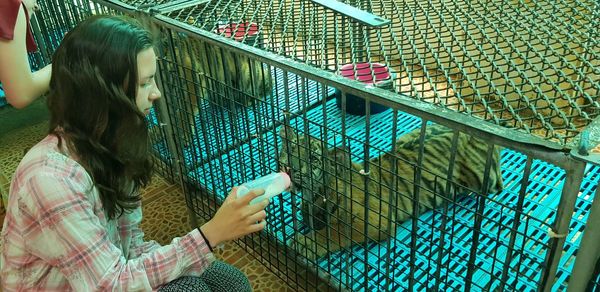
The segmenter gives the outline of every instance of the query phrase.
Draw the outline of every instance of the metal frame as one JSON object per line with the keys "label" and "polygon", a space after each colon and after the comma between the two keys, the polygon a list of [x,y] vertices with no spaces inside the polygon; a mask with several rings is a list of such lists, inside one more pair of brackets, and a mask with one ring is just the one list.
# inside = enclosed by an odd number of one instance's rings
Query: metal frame
{"label": "metal frame", "polygon": [[[253,56],[267,64],[272,64],[290,72],[321,82],[326,82],[348,94],[360,95],[375,102],[410,113],[435,122],[446,125],[459,130],[471,133],[475,136],[484,138],[496,144],[509,147],[537,158],[556,164],[572,174],[567,177],[567,187],[563,191],[560,207],[553,232],[557,234],[564,234],[568,232],[568,222],[573,211],[576,196],[585,164],[564,154],[565,149],[551,142],[520,132],[489,124],[484,124],[476,118],[465,116],[450,110],[435,108],[430,104],[424,102],[416,101],[409,97],[398,96],[390,92],[375,88],[365,93],[364,87],[328,72],[314,71],[312,67],[289,59],[282,59],[258,49],[240,46],[232,40],[226,39],[173,20],[157,14],[156,18],[170,28],[200,36],[207,42],[219,46],[228,45],[228,49]],[[551,263],[545,273],[544,290],[549,290],[553,284],[550,276],[556,272],[557,267],[560,256],[560,248],[564,243],[564,237],[553,238],[552,248],[555,252],[548,255],[547,260]]]}
{"label": "metal frame", "polygon": [[[531,135],[489,124],[483,124],[476,118],[468,117],[450,110],[434,107],[428,103],[417,101],[409,97],[400,96],[388,91],[372,87],[368,91],[361,85],[325,71],[315,71],[311,66],[255,48],[247,46],[241,46],[233,40],[218,36],[200,29],[194,26],[160,15],[155,15],[156,19],[164,25],[172,29],[196,36],[210,44],[250,56],[265,63],[316,81],[326,83],[331,86],[340,89],[343,93],[361,96],[368,100],[412,114],[420,116],[425,119],[449,126],[455,129],[471,133],[475,136],[485,138],[495,144],[511,147],[530,156],[550,162],[564,168],[568,174],[566,186],[563,191],[553,230],[554,234],[560,235],[568,233],[568,223],[573,212],[576,196],[585,164],[564,154],[568,150],[557,144]],[[561,250],[565,240],[560,236],[552,239],[552,247],[553,253],[548,253],[547,260],[551,264],[545,272],[542,290],[549,291],[553,283],[552,276],[556,271]],[[339,287],[339,283],[332,281],[333,286]]]}

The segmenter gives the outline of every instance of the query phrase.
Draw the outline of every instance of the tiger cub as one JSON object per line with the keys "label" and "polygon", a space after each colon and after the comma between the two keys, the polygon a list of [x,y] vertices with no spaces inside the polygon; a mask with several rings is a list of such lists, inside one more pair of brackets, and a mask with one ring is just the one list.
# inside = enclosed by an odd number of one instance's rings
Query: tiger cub
{"label": "tiger cub", "polygon": [[[357,243],[369,240],[382,241],[395,234],[395,226],[411,218],[413,212],[414,178],[419,149],[420,128],[400,137],[396,142],[396,150],[394,155],[386,153],[369,161],[368,206],[368,219],[367,234],[364,234],[365,226],[365,193],[363,164],[349,161],[347,150],[342,148],[326,149],[322,141],[307,135],[299,135],[285,125],[279,130],[282,141],[278,159],[279,166],[290,173],[293,187],[292,192],[301,191],[303,200],[300,211],[304,222],[311,230],[307,235],[297,234],[288,244],[301,254],[310,259],[314,259]],[[446,181],[450,160],[450,153],[454,131],[441,125],[429,125],[426,130],[424,145],[418,207],[419,214],[445,205],[455,199],[454,194],[463,194],[473,191],[486,194],[500,192],[503,188],[503,181],[501,176],[499,147],[495,146],[492,152],[491,168],[489,172],[487,193],[483,191],[484,174],[489,145],[482,140],[460,133],[458,139],[453,168],[452,184],[447,187]],[[393,163],[395,163],[397,176],[393,177]],[[395,210],[391,204],[392,196],[395,201]],[[395,191],[389,187],[395,182],[396,186]],[[347,233],[351,227],[354,230],[351,235]],[[387,225],[390,218],[392,225]]]}
{"label": "tiger cub", "polygon": [[[234,110],[239,107],[241,108],[250,106],[259,100],[263,100],[272,94],[274,81],[271,75],[271,70],[269,66],[247,56],[217,47],[199,39],[183,33],[175,33],[170,37],[162,30],[166,28],[146,17],[139,17],[140,22],[148,29],[157,41],[160,48],[160,57],[166,61],[167,80],[162,81],[164,86],[169,86],[169,92],[173,98],[168,101],[173,103],[175,121],[179,127],[191,127],[191,135],[184,135],[185,142],[188,146],[192,143],[188,139],[196,136],[196,117],[199,113],[201,100],[207,99],[214,108]],[[189,23],[193,24],[195,20],[190,17]]]}
{"label": "tiger cub", "polygon": [[242,108],[251,106],[257,102],[271,95],[273,90],[273,80],[269,67],[261,62],[244,55],[220,48],[195,38],[183,36],[179,48],[174,51],[179,74],[179,78],[182,82],[183,88],[183,94],[186,110],[176,111],[181,121],[187,121],[195,137],[196,129],[195,117],[199,114],[199,104],[202,99],[207,99],[212,108],[225,109],[235,112],[235,108]]}
{"label": "tiger cub", "polygon": [[[198,39],[188,37],[186,41],[182,42],[180,50],[183,70],[187,84],[187,92],[199,95],[204,98],[208,98],[214,104],[227,107],[231,101],[236,105],[249,106],[258,100],[262,100],[272,93],[273,83],[269,68],[261,62],[244,55],[220,48]],[[224,84],[225,86],[216,86],[212,80]],[[198,78],[201,74],[209,78]],[[232,89],[227,91],[226,86]],[[197,84],[200,88],[195,88]]]}

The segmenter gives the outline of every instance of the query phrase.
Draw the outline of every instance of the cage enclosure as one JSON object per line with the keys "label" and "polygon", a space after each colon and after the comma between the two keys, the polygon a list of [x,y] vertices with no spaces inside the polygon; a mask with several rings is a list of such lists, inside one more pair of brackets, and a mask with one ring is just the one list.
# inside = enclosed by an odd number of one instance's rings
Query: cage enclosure
{"label": "cage enclosure", "polygon": [[[596,168],[563,156],[564,149],[577,148],[576,137],[596,116],[598,87],[593,43],[595,3],[568,8],[570,3],[487,3],[459,2],[431,4],[359,1],[347,3],[380,16],[378,24],[344,14],[347,8],[317,1],[245,2],[206,1],[159,10],[155,18],[172,30],[166,60],[177,60],[168,72],[183,85],[172,96],[193,114],[174,108],[178,123],[183,179],[221,200],[229,187],[281,169],[291,173],[295,188],[272,201],[267,232],[245,242],[277,268],[298,262],[323,275],[335,288],[356,290],[435,289],[534,289],[565,287],[583,226],[567,229],[575,200],[584,200],[588,208],[577,207],[578,217],[587,217],[594,190],[576,199],[579,180],[591,179],[594,186]],[[340,80],[342,66],[384,63],[394,74],[394,87],[386,89]],[[348,113],[348,96],[361,97],[366,104],[379,103],[391,109],[373,115],[367,105],[363,116]],[[225,24],[252,24],[256,31],[232,33],[219,29]],[[202,210],[202,197],[189,195],[194,211]],[[538,24],[551,12],[557,21],[555,26]],[[578,27],[567,45],[559,36]],[[311,284],[291,275],[296,285],[310,288]],[[480,152],[464,153],[472,144],[482,147]],[[502,146],[499,157],[496,146]]]}
{"label": "cage enclosure", "polygon": [[337,290],[369,291],[438,290],[563,290],[598,285],[590,267],[596,266],[598,233],[589,223],[600,215],[597,196],[600,176],[599,63],[598,32],[600,9],[598,1],[484,1],[310,0],[96,1],[51,4],[58,6],[98,7],[87,11],[146,15],[160,32],[159,67],[163,98],[148,122],[157,131],[153,142],[161,162],[184,185],[188,207],[195,216],[210,218],[231,187],[275,171],[285,171],[292,177],[292,188],[270,201],[266,230],[238,241],[269,267],[280,271],[292,288],[318,289],[312,273]]}

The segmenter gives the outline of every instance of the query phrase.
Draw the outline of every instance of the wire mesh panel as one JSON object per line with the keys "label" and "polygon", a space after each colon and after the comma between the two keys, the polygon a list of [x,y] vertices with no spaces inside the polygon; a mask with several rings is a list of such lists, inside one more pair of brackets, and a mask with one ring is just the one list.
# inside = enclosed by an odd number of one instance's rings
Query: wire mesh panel
{"label": "wire mesh panel", "polygon": [[[334,286],[359,291],[409,289],[421,290],[440,289],[464,289],[467,285],[478,290],[502,288],[535,291],[540,287],[552,238],[547,235],[555,216],[565,178],[565,171],[554,165],[537,160],[510,149],[503,149],[497,157],[488,144],[474,138],[473,143],[480,143],[484,146],[479,170],[464,162],[464,150],[469,142],[467,136],[435,124],[429,124],[430,131],[420,139],[422,120],[414,116],[392,111],[367,118],[343,114],[332,100],[323,99],[316,108],[303,110],[290,115],[287,124],[261,126],[251,121],[257,128],[249,131],[250,139],[244,141],[238,136],[238,142],[207,161],[202,154],[191,154],[188,158],[196,162],[186,168],[192,183],[208,191],[222,201],[229,188],[268,173],[283,169],[291,173],[295,190],[273,199],[268,209],[268,225],[265,233],[280,246],[265,247],[265,238],[250,241],[250,247],[260,253],[270,253],[275,248],[299,255],[293,259],[327,274]],[[589,167],[585,175],[587,183],[579,198],[580,204],[590,204],[598,182],[597,167]],[[487,181],[489,194],[483,195],[483,185],[458,179],[447,180],[446,173],[453,163],[455,168]],[[569,243],[565,250],[571,254],[577,249],[579,235],[585,223],[586,208],[578,208],[580,215],[571,224],[577,226],[567,239]],[[557,288],[566,286],[570,259],[561,259]],[[237,121],[229,120],[225,127],[236,128],[250,121],[240,115]],[[231,130],[205,124],[209,133],[223,133]],[[442,145],[430,146],[429,141],[445,135]],[[464,184],[481,187],[479,191],[459,187]],[[200,207],[202,198],[192,198],[192,204]],[[275,107],[275,112],[286,112],[284,105]],[[398,169],[405,162],[411,171]],[[414,183],[419,172],[423,183]],[[302,103],[302,97],[287,98]],[[366,169],[363,161],[369,161],[370,169]],[[201,114],[214,115],[214,109]],[[388,160],[403,161],[392,165]]]}
{"label": "wire mesh panel", "polygon": [[91,15],[100,13],[109,14],[114,14],[116,11],[90,1],[85,1],[80,0],[76,1],[39,1],[40,9],[32,13],[30,20],[31,26],[36,43],[38,47],[38,51],[29,54],[33,70],[37,70],[49,63],[55,50],[56,50],[65,34],[74,27],[81,21]]}
{"label": "wire mesh panel", "polygon": [[[435,289],[461,289],[467,286],[483,290],[501,288],[534,291],[541,286],[552,238],[547,235],[556,214],[566,174],[561,168],[507,148],[499,152],[495,146],[438,124],[426,123],[418,117],[392,110],[365,116],[346,114],[348,94],[337,91],[343,102],[338,105],[334,88],[272,66],[256,63],[271,75],[267,78],[255,78],[259,84],[272,79],[271,91],[260,97],[247,89],[253,86],[241,88],[227,79],[242,72],[253,76],[253,71],[226,67],[227,62],[209,61],[210,56],[231,57],[233,65],[241,59],[225,49],[181,33],[171,33],[161,64],[162,78],[168,85],[164,92],[184,159],[182,169],[188,189],[188,202],[200,216],[209,217],[216,208],[203,203],[206,197],[192,195],[194,186],[221,203],[229,188],[271,172],[285,170],[291,173],[295,189],[273,199],[268,210],[268,225],[264,233],[246,241],[248,247],[272,261],[269,255],[280,253],[295,254],[291,261],[325,273],[335,287],[354,290]],[[588,205],[597,184],[597,168],[590,167],[586,173],[591,189],[583,191],[580,200]],[[452,167],[482,179],[478,182],[446,176]],[[478,161],[465,162],[466,157],[474,154],[463,152],[474,147],[470,142],[481,147]],[[578,233],[570,234],[567,250],[572,253],[578,246]],[[570,273],[568,257],[559,264],[559,277]],[[296,287],[316,288],[292,275],[288,275]],[[560,278],[555,287],[565,286],[568,278]],[[245,55],[245,63],[254,64],[255,60]],[[584,207],[580,217],[584,225],[586,215]],[[442,143],[430,147],[430,140]],[[206,65],[192,58],[205,59]],[[400,172],[401,165],[408,168]]]}
{"label": "wire mesh panel", "polygon": [[248,44],[336,73],[345,65],[384,64],[393,72],[393,90],[398,93],[473,115],[498,124],[509,125],[564,144],[598,115],[600,88],[599,80],[600,48],[597,43],[600,11],[598,1],[458,1],[347,0],[343,2],[373,14],[375,20],[390,20],[388,25],[362,19],[337,1],[219,1],[213,0],[164,14],[170,17],[228,37],[233,37],[218,28],[225,23],[252,23],[263,37],[262,42],[252,41]]}
{"label": "wire mesh panel", "polygon": [[192,163],[189,158],[195,157],[195,164],[212,159],[221,152],[238,144],[248,140],[265,128],[281,122],[284,115],[276,109],[291,97],[303,96],[307,99],[302,104],[296,103],[290,104],[289,111],[297,111],[304,107],[309,107],[333,92],[331,88],[327,90],[321,85],[315,82],[275,68],[249,58],[215,46],[181,33],[173,33],[166,43],[161,69],[166,84],[165,95],[171,109],[172,123],[180,133],[183,155],[186,159],[186,164]]}
{"label": "wire mesh panel", "polygon": [[[294,74],[211,44],[187,34],[168,31],[166,35],[160,61],[160,71],[164,86],[163,97],[169,109],[170,123],[175,132],[177,150],[181,158],[181,170],[185,184],[188,204],[198,216],[208,219],[216,212],[216,206],[207,202],[211,197],[214,202],[221,203],[228,188],[277,169],[276,165],[272,165],[272,156],[265,148],[250,150],[253,155],[249,158],[246,154],[234,155],[241,149],[245,149],[260,136],[282,124],[286,113],[300,111],[319,106],[321,101],[333,93],[333,89]],[[275,246],[265,252],[284,252],[272,232],[256,236],[248,243],[251,249],[259,250],[259,246],[267,247],[269,242]],[[273,221],[273,230],[292,228]],[[248,167],[245,159],[251,159],[256,168]],[[308,288],[306,284],[296,279],[296,284]],[[292,277],[298,277],[297,269]]]}

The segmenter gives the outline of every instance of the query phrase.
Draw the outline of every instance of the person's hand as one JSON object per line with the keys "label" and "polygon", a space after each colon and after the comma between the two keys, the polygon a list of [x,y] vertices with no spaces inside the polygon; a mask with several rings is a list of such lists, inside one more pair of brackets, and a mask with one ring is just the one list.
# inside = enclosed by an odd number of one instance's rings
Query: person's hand
{"label": "person's hand", "polygon": [[264,195],[264,190],[257,191],[253,190],[239,199],[236,194],[237,187],[234,187],[230,192],[222,205],[217,211],[214,217],[200,228],[206,237],[212,247],[214,247],[227,240],[233,240],[254,232],[264,229],[266,223],[264,220],[266,217],[265,207],[269,204],[269,200],[265,199],[254,204],[250,205],[249,202],[259,196]]}

